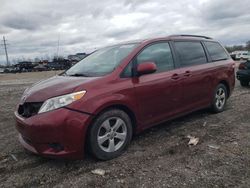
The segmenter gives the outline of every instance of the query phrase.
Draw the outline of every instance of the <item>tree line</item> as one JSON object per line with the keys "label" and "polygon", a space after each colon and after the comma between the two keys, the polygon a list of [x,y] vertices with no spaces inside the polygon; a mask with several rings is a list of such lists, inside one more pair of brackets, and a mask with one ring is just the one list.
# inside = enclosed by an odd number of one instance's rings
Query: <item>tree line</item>
{"label": "tree line", "polygon": [[230,53],[234,51],[250,51],[250,41],[247,41],[245,45],[240,45],[226,46],[225,47],[229,53]]}

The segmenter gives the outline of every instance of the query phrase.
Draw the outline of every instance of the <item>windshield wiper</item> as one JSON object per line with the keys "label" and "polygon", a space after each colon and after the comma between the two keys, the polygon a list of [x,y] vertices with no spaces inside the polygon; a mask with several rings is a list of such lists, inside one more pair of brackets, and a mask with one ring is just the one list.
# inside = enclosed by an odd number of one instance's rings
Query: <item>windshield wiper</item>
{"label": "windshield wiper", "polygon": [[67,76],[80,77],[89,77],[91,76],[86,74],[80,73],[77,73],[73,74],[66,74]]}
{"label": "windshield wiper", "polygon": [[61,76],[67,76],[69,75],[65,72],[63,72],[57,75]]}

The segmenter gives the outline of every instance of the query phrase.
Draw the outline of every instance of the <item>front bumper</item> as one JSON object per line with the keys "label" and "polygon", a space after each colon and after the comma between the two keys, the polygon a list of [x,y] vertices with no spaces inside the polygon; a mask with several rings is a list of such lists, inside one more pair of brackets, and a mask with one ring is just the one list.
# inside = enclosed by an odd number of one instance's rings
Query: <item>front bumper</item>
{"label": "front bumper", "polygon": [[250,82],[250,70],[238,70],[236,74],[237,79],[240,80],[249,80]]}
{"label": "front bumper", "polygon": [[70,110],[70,109],[61,108],[53,111],[35,115],[29,118],[23,118],[19,116],[15,111],[16,127],[19,133],[19,140],[23,147],[32,152],[41,155],[49,157],[57,157],[73,159],[82,159],[84,154],[85,139],[88,125],[91,120],[91,116],[83,113]]}

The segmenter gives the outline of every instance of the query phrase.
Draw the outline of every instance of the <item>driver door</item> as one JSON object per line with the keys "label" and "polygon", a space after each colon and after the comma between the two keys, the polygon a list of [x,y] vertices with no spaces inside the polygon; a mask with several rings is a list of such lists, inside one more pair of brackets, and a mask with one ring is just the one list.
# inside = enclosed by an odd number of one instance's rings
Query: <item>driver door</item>
{"label": "driver door", "polygon": [[154,73],[138,76],[133,79],[137,102],[139,108],[140,114],[140,118],[146,128],[167,119],[180,111],[181,99],[181,79],[179,76],[178,70],[175,70],[175,65],[170,46],[168,42],[157,42],[159,43],[154,43],[147,46],[135,57],[134,61],[137,65],[142,63],[149,62],[154,62],[157,67],[157,71]]}

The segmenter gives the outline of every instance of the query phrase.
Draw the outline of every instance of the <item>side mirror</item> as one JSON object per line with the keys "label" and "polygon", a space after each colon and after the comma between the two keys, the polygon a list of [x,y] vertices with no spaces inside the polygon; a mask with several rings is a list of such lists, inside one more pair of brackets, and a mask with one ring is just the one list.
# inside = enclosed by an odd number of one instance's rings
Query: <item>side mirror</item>
{"label": "side mirror", "polygon": [[139,76],[144,74],[148,74],[153,73],[157,70],[157,67],[155,63],[153,62],[144,62],[140,64],[137,66],[137,72]]}

